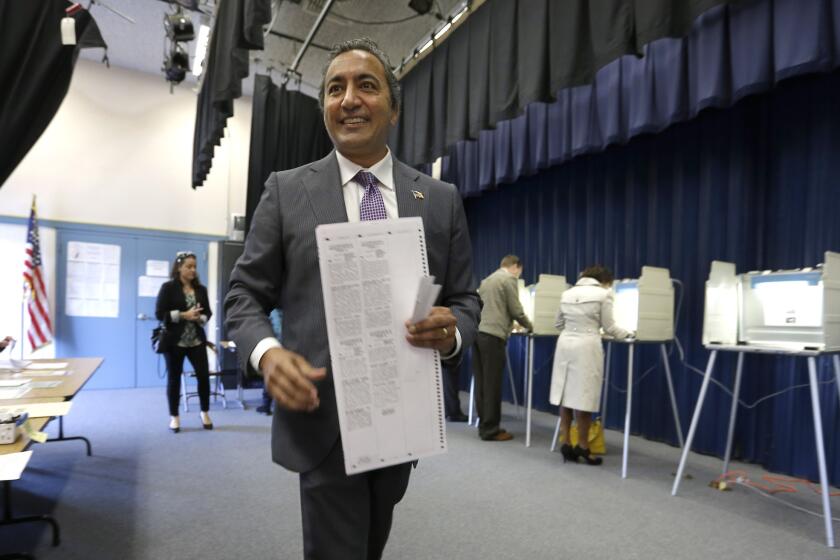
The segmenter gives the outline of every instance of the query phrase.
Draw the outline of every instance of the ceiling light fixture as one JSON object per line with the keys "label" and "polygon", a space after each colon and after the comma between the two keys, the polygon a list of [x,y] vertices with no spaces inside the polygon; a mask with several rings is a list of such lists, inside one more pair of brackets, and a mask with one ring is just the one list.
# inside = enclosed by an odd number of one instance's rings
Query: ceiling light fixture
{"label": "ceiling light fixture", "polygon": [[452,23],[451,22],[447,22],[443,27],[434,34],[433,39],[437,40],[443,35],[452,27]]}
{"label": "ceiling light fixture", "polygon": [[409,7],[419,14],[423,15],[428,13],[431,9],[433,4],[433,0],[410,0]]}
{"label": "ceiling light fixture", "polygon": [[169,39],[175,42],[187,42],[193,40],[195,37],[194,29],[192,21],[185,15],[182,9],[178,7],[175,12],[164,16],[164,28]]}
{"label": "ceiling light fixture", "polygon": [[183,44],[195,38],[194,28],[191,18],[185,14],[179,5],[172,13],[164,15],[163,20],[165,33],[164,44],[165,57],[162,70],[166,79],[170,84],[170,92],[174,91],[173,86],[180,83],[184,80],[189,69],[189,55]]}
{"label": "ceiling light fixture", "polygon": [[417,54],[419,54],[423,52],[433,46],[434,42],[432,39],[430,39],[422,46],[421,46],[417,52]]}
{"label": "ceiling light fixture", "polygon": [[207,25],[201,24],[199,28],[198,36],[196,44],[196,48],[193,63],[193,73],[197,78],[201,75],[209,41],[210,31],[210,27]]}

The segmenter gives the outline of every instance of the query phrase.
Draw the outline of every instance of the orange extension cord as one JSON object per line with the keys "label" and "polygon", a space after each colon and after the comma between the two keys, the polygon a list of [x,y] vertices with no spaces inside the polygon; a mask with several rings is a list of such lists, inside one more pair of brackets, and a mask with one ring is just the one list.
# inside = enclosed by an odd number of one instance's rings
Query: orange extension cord
{"label": "orange extension cord", "polygon": [[[806,479],[768,474],[764,475],[760,478],[765,484],[753,481],[748,478],[746,471],[740,470],[734,470],[726,473],[717,478],[712,484],[716,488],[721,482],[725,482],[729,486],[736,484],[741,484],[754,487],[763,491],[771,495],[782,493],[798,493],[798,486],[803,485],[809,487],[815,494],[822,495],[821,486]],[[840,496],[840,492],[831,492],[829,496]]]}

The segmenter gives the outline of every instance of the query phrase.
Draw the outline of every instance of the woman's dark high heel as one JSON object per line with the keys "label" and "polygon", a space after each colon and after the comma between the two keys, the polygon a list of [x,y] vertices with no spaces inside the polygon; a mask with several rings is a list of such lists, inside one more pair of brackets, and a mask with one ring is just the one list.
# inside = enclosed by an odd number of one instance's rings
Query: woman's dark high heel
{"label": "woman's dark high heel", "polygon": [[569,461],[577,463],[578,457],[573,448],[570,444],[566,443],[561,446],[561,453],[563,457],[563,462],[565,463]]}
{"label": "woman's dark high heel", "polygon": [[591,458],[591,450],[587,448],[585,449],[581,448],[578,444],[573,451],[577,459],[578,458],[583,458],[586,463],[593,466],[602,465],[603,459],[599,457]]}

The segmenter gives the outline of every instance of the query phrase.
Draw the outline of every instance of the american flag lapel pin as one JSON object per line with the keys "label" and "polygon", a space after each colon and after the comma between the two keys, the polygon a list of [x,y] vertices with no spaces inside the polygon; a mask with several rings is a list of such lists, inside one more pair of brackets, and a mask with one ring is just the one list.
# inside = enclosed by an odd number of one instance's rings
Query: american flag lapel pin
{"label": "american flag lapel pin", "polygon": [[422,192],[416,190],[412,190],[412,194],[413,194],[415,200],[423,200],[424,198],[424,196]]}

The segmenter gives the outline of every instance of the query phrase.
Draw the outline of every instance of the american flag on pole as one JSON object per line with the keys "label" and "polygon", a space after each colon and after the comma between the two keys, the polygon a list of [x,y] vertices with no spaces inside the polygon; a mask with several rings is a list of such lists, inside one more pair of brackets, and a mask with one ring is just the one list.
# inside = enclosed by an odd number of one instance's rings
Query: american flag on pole
{"label": "american flag on pole", "polygon": [[31,211],[28,224],[26,251],[23,276],[24,280],[24,298],[28,312],[29,324],[27,334],[32,350],[36,350],[51,342],[53,338],[53,333],[45,284],[43,278],[39,233],[37,218],[35,197],[33,196]]}

